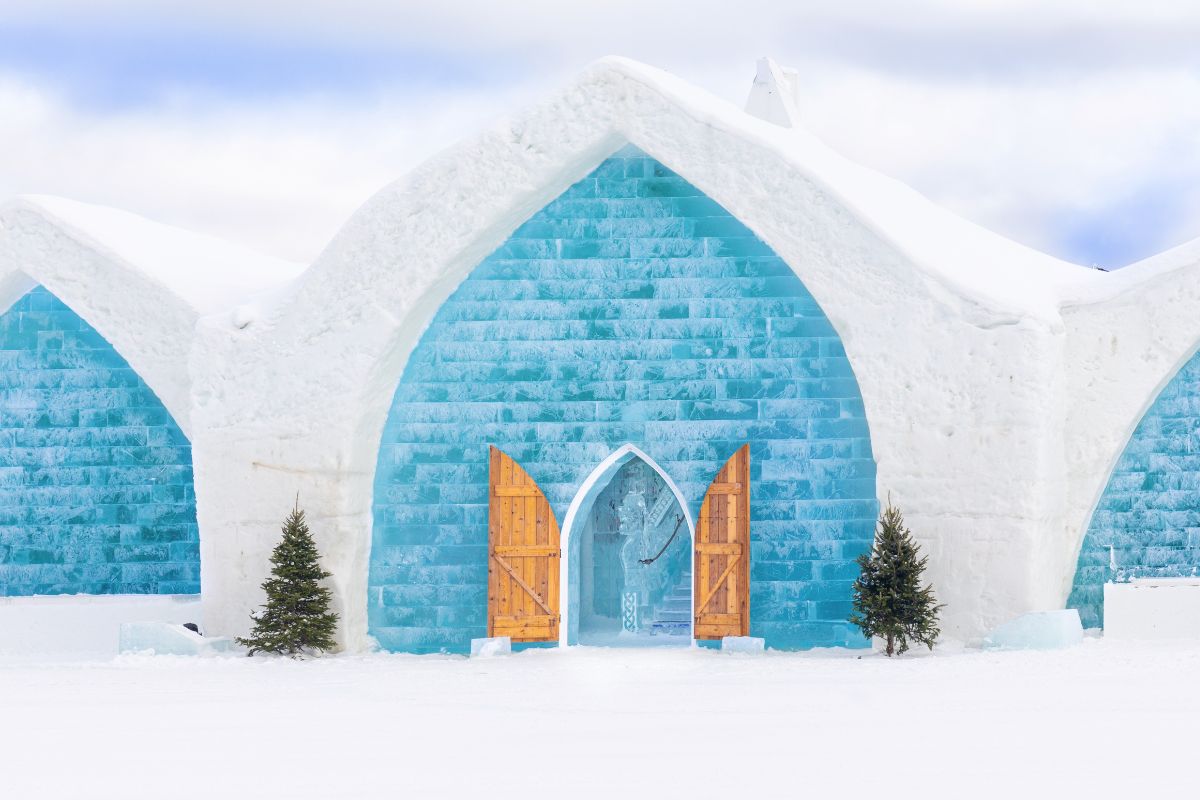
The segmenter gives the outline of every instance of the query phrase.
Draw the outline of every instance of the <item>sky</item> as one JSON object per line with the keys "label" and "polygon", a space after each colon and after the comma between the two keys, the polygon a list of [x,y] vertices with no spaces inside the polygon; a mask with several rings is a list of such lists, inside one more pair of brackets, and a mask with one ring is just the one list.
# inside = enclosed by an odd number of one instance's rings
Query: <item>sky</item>
{"label": "sky", "polygon": [[1079,264],[1120,267],[1200,236],[1200,4],[1192,0],[857,0],[743,0],[728,2],[653,0],[466,2],[210,0],[0,0],[0,199],[24,193],[55,194],[131,210],[157,220],[231,239],[280,257],[311,262],[360,203],[427,157],[553,91],[598,57],[622,54],[665,69],[740,107],[747,97],[758,57],[766,55],[800,71],[803,123],[841,153],[911,185],[954,212],[1011,238]]}

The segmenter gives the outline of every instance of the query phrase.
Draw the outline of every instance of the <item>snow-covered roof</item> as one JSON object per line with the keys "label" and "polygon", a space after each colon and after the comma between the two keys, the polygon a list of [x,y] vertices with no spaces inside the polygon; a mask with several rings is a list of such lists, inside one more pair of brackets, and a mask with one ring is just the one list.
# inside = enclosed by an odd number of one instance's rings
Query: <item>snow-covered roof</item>
{"label": "snow-covered roof", "polygon": [[919,267],[974,294],[979,299],[995,298],[1001,305],[1018,304],[1057,295],[1058,289],[1100,279],[1104,276],[1016,242],[942,208],[902,182],[861,165],[840,154],[802,127],[787,128],[753,117],[730,104],[667,73],[627,59],[617,58],[602,60],[598,68],[615,70],[650,84],[698,118],[768,146],[846,205],[849,211],[908,256]]}
{"label": "snow-covered roof", "polygon": [[1063,295],[1062,302],[1064,306],[1102,303],[1132,294],[1153,284],[1184,280],[1194,280],[1194,276],[1200,276],[1200,237],[1189,241],[1136,262],[1121,269],[1106,273],[1103,280],[1073,287]]}
{"label": "snow-covered roof", "polygon": [[251,319],[257,312],[248,298],[269,300],[284,293],[303,266],[265,256],[211,237],[155,223],[130,213],[51,197],[24,197],[0,204],[0,312],[37,284],[45,286],[100,332],[149,384],[187,435],[191,435],[189,356],[201,316],[224,313],[234,327],[244,327],[237,319]]}
{"label": "snow-covered roof", "polygon": [[[899,253],[917,272],[993,317],[1015,318],[1029,313],[1047,320],[1056,316],[1062,297],[1075,295],[1109,276],[1025,246],[947,211],[903,183],[847,159],[801,127],[786,127],[763,120],[670,74],[629,59],[612,57],[596,62],[556,95],[508,120],[437,155],[369,200],[347,223],[301,281],[320,294],[328,294],[336,275],[354,274],[365,259],[394,265],[418,243],[415,239],[478,237],[494,246],[525,217],[583,175],[624,140],[658,158],[722,204],[783,255],[766,231],[768,218],[790,217],[798,231],[810,215],[811,187]],[[493,196],[495,213],[479,209],[477,222],[432,220],[438,194],[464,199],[481,191]],[[741,172],[736,182],[704,165],[716,159]],[[460,203],[459,218],[469,215],[468,203]]]}
{"label": "snow-covered roof", "polygon": [[[759,197],[729,209],[758,233],[757,210],[769,203],[774,214],[805,213],[798,182],[809,181],[902,255],[920,272],[979,306],[1004,314],[1055,315],[1062,305],[1107,296],[1163,273],[1197,264],[1200,241],[1110,274],[1083,268],[1018,243],[941,208],[905,184],[845,158],[796,123],[794,74],[765,59],[761,64],[747,109],[771,119],[781,116],[771,110],[782,102],[791,111],[773,124],[659,69],[626,58],[608,57],[593,64],[547,101],[505,123],[507,134],[530,140],[536,130],[571,130],[577,141],[587,140],[577,129],[593,125],[592,143],[626,138],[672,166],[686,167],[690,156],[712,158],[712,151],[680,139],[655,148],[651,128],[662,120],[646,116],[646,95],[652,96],[656,105],[690,121],[692,136],[716,130],[746,144],[745,169],[754,169]],[[460,143],[422,165],[369,200],[342,229],[306,276],[307,265],[268,256],[217,238],[164,225],[124,211],[48,196],[31,196],[15,201],[170,290],[199,315],[226,311],[253,297],[270,305],[291,286],[309,283],[327,292],[329,282],[319,273],[348,269],[347,259],[365,257],[365,248],[406,249],[416,236],[440,238],[451,232],[426,225],[417,231],[397,222],[395,215],[415,216],[426,200],[419,193],[489,191],[503,198],[530,190],[517,180],[506,186],[476,184],[494,178],[474,174],[469,160],[498,135],[494,128]],[[581,163],[596,161],[608,153],[562,150],[538,165],[537,173],[558,192],[570,183],[558,178],[578,178]],[[476,231],[516,227],[509,213],[473,226]],[[520,157],[521,139],[504,154],[492,149],[493,156]],[[682,169],[683,177],[696,181],[694,170]],[[533,210],[522,205],[518,212],[527,215]],[[634,84],[645,92],[627,91]]]}
{"label": "snow-covered roof", "polygon": [[156,222],[126,211],[50,196],[26,196],[19,199],[54,223],[67,229],[171,290],[201,315],[226,310],[248,297],[278,289],[301,273],[307,265],[288,261],[256,252],[246,247],[210,236]]}

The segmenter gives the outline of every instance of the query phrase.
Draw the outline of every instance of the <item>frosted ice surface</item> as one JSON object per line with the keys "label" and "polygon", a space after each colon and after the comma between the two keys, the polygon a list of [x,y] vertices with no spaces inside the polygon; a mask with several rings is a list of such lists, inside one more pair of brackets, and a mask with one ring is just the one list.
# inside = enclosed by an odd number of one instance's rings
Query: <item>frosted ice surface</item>
{"label": "frosted ice surface", "polygon": [[722,639],[721,646],[721,650],[727,652],[752,653],[763,652],[765,649],[765,641],[762,637],[742,636],[727,636]]}
{"label": "frosted ice surface", "polygon": [[471,657],[491,657],[511,654],[511,637],[492,637],[490,638],[475,638],[471,640]]}
{"label": "frosted ice surface", "polygon": [[222,637],[205,637],[186,628],[182,625],[159,622],[134,622],[120,624],[119,652],[123,653],[151,652],[156,655],[213,655],[219,653],[231,652],[233,648],[233,640]]}
{"label": "frosted ice surface", "polygon": [[1045,650],[1069,647],[1080,643],[1083,638],[1083,630],[1079,614],[1076,608],[1052,611],[1033,612],[1018,617],[993,629],[984,641],[985,647],[1003,649],[1028,649]]}

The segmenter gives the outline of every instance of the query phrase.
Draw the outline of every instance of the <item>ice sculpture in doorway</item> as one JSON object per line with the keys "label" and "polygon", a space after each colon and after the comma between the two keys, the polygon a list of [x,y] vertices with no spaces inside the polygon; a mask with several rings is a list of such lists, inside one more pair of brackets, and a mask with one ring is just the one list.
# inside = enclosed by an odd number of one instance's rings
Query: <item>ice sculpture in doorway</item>
{"label": "ice sculpture in doorway", "polygon": [[665,479],[639,458],[633,458],[617,471],[595,499],[581,529],[580,624],[579,643],[623,645],[683,643],[691,640],[691,552],[688,535],[679,535],[685,517]]}

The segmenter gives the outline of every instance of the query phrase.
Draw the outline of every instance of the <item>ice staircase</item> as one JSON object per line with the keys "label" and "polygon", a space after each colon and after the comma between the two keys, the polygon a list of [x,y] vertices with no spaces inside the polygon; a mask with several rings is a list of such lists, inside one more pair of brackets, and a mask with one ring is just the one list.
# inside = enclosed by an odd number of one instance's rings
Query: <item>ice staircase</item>
{"label": "ice staircase", "polygon": [[692,601],[692,577],[690,571],[681,576],[680,581],[666,594],[656,608],[649,627],[652,634],[676,635],[686,636],[690,635],[691,629]]}

